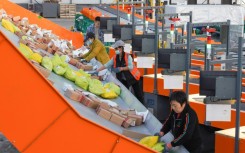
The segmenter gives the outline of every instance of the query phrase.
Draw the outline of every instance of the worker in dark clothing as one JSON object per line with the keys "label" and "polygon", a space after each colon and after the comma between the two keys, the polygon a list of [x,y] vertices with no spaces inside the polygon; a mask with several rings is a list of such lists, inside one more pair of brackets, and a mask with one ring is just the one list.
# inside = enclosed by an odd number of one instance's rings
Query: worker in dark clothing
{"label": "worker in dark clothing", "polygon": [[171,143],[167,143],[165,147],[166,150],[171,150],[172,147],[174,147],[182,145],[191,153],[201,153],[201,145],[202,143],[199,128],[199,123],[198,118],[196,113],[190,106],[187,101],[187,99],[186,94],[182,91],[174,91],[170,96],[170,102],[172,110],[168,118],[163,125],[162,129],[160,130],[159,135],[162,136],[166,134],[167,134],[170,130],[173,135],[175,140],[171,141]]}
{"label": "worker in dark clothing", "polygon": [[140,77],[140,73],[133,63],[132,56],[124,52],[124,48],[125,44],[122,40],[119,40],[115,42],[115,44],[111,46],[116,50],[116,54],[110,61],[105,64],[100,68],[96,71],[100,71],[106,68],[111,68],[112,66],[112,72],[113,70],[116,74],[117,79],[126,87],[129,88],[131,85],[132,87],[135,95],[138,100],[142,103],[143,103],[143,92],[141,88],[140,87],[140,81],[139,83]]}

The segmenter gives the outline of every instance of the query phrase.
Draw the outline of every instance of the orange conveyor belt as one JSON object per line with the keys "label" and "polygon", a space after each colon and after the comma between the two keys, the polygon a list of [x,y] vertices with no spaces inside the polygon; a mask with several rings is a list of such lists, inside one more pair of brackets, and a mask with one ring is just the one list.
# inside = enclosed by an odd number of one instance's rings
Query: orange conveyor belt
{"label": "orange conveyor belt", "polygon": [[[138,153],[149,153],[153,151],[124,136],[114,132],[80,116],[76,111],[60,94],[31,64],[18,50],[3,33],[0,32],[0,44],[1,58],[0,62],[1,68],[0,82],[1,86],[0,97],[0,130],[19,151],[23,153],[64,153],[89,152],[110,153],[108,152],[119,153],[131,152]],[[0,7],[5,9],[9,14],[25,16],[30,19],[31,23],[35,23],[35,14],[25,10],[20,7],[5,0],[0,0]],[[69,32],[47,20],[43,19],[39,26],[44,28],[47,24],[51,24],[46,28],[53,30],[57,35],[62,34],[62,37],[67,38],[75,38],[77,35],[71,37]],[[77,41],[75,44],[80,45]]]}

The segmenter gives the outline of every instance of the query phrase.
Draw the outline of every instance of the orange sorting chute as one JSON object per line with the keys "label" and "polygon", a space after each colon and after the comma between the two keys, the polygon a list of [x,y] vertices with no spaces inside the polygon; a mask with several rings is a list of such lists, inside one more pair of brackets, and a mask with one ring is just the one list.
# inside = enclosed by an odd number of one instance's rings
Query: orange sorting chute
{"label": "orange sorting chute", "polygon": [[[106,153],[110,152],[117,153],[133,152],[136,153],[149,153],[155,152],[123,136],[84,118],[78,114],[60,94],[35,68],[4,35],[4,34],[0,32],[0,41],[1,61],[0,59],[1,70],[0,81],[1,85],[0,98],[0,130],[8,139],[20,152],[25,153],[78,153],[82,152],[87,153],[93,152]],[[2,7],[10,14],[16,15],[18,12],[21,17],[28,17],[32,23],[35,23],[35,14],[29,12],[29,14],[17,5],[11,3],[5,0],[0,0],[0,7]],[[66,32],[60,28],[56,32],[57,36],[60,31]],[[67,32],[62,34],[68,37]]]}

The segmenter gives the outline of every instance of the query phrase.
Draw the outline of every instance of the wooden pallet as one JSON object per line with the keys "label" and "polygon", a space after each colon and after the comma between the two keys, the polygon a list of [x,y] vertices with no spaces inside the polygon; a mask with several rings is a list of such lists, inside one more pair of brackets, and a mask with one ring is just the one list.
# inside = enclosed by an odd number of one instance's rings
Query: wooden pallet
{"label": "wooden pallet", "polygon": [[75,18],[76,12],[76,4],[60,4],[60,18]]}

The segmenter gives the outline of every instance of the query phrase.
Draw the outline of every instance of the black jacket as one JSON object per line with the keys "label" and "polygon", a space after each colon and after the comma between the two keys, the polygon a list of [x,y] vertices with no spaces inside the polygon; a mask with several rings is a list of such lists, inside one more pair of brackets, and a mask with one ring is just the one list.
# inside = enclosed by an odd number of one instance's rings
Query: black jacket
{"label": "black jacket", "polygon": [[165,134],[169,132],[171,129],[172,134],[174,135],[174,139],[171,143],[173,147],[177,146],[182,145],[190,152],[194,151],[201,147],[201,142],[202,144],[199,128],[199,123],[197,115],[195,111],[187,104],[182,112],[179,114],[176,113],[172,110],[168,118],[163,125],[163,126],[161,130]]}

